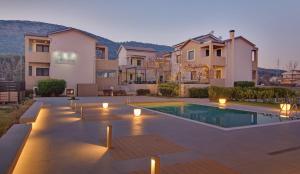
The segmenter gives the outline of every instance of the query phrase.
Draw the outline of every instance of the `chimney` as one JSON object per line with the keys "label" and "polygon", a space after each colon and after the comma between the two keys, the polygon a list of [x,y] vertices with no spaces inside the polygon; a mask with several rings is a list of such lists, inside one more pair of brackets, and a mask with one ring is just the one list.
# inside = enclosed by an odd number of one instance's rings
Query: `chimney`
{"label": "chimney", "polygon": [[230,38],[231,40],[234,39],[235,35],[235,30],[231,30],[229,31],[230,35]]}

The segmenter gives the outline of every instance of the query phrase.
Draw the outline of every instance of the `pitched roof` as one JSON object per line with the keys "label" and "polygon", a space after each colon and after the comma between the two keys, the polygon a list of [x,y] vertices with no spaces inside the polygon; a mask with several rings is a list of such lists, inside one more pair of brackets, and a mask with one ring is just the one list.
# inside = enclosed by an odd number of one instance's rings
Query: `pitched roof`
{"label": "pitched roof", "polygon": [[122,45],[126,50],[141,51],[152,52],[156,52],[156,50],[152,48],[140,47],[136,47],[124,45]]}
{"label": "pitched roof", "polygon": [[95,40],[97,40],[97,37],[94,35],[89,33],[82,30],[76,29],[77,28],[68,27],[68,28],[61,30],[56,31],[48,33],[48,36],[51,35],[55,34],[69,31],[73,30],[81,33]]}
{"label": "pitched roof", "polygon": [[174,47],[182,46],[183,45],[192,40],[197,42],[200,43],[200,44],[205,42],[209,40],[210,39],[214,40],[213,41],[213,42],[218,43],[223,43],[225,42],[213,35],[214,34],[209,33],[209,34],[199,36],[192,38],[180,43],[173,46]]}
{"label": "pitched roof", "polygon": [[[249,41],[249,40],[242,36],[238,36],[234,38],[237,39],[241,39],[245,41],[249,44],[255,47],[256,45],[253,43]],[[232,40],[230,39],[226,39],[228,40],[224,40],[224,42],[228,42]]]}

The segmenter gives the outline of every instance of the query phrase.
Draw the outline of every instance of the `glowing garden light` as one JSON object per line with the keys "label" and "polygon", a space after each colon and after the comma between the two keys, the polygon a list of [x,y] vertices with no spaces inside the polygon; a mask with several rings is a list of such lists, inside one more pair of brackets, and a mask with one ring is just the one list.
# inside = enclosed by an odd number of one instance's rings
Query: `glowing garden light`
{"label": "glowing garden light", "polygon": [[219,104],[226,104],[227,100],[224,98],[220,98],[219,100]]}
{"label": "glowing garden light", "polygon": [[284,104],[280,104],[280,107],[282,111],[290,111],[291,107],[291,104],[283,103]]}
{"label": "glowing garden light", "polygon": [[141,116],[141,109],[134,109],[134,116],[137,117]]}
{"label": "glowing garden light", "polygon": [[102,103],[102,107],[103,109],[107,109],[109,105],[108,103]]}

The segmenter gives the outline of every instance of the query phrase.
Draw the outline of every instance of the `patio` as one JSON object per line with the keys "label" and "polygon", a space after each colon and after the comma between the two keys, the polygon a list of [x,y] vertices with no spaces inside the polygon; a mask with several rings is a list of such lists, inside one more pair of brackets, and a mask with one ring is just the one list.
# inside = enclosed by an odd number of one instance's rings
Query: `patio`
{"label": "patio", "polygon": [[[70,107],[67,98],[40,98],[45,104],[33,126],[32,131],[24,147],[13,173],[17,174],[30,173],[141,173],[149,173],[150,165],[150,156],[159,155],[161,159],[161,173],[210,173],[214,174],[227,173],[236,173],[251,174],[256,173],[277,174],[294,174],[299,173],[300,169],[298,162],[300,158],[300,141],[299,137],[300,129],[300,122],[269,126],[226,131],[187,121],[144,110],[141,117],[135,118],[132,113],[134,109],[126,104],[128,97],[91,97],[89,98],[80,98],[79,102],[84,104],[84,120],[80,119],[79,108],[77,113]],[[113,149],[109,150],[105,149],[106,137],[106,127],[111,123],[113,130]],[[131,97],[130,102],[170,101],[170,99],[153,97]],[[268,112],[275,112],[275,110],[251,106],[232,105],[228,107]],[[171,99],[194,103],[213,105],[206,100],[196,99]],[[100,104],[104,101],[110,104],[108,110],[101,109]]]}

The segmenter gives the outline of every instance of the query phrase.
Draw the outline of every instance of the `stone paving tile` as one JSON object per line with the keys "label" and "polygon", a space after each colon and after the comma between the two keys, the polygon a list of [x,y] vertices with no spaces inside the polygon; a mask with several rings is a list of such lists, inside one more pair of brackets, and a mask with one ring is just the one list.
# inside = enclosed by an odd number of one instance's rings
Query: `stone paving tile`
{"label": "stone paving tile", "polygon": [[[103,148],[103,140],[106,136],[106,125],[111,124],[113,127],[113,139],[116,140],[123,138],[140,136],[157,135],[163,140],[169,141],[173,145],[182,147],[188,150],[179,152],[177,151],[161,155],[162,167],[188,163],[197,159],[207,159],[212,160],[221,165],[226,166],[234,170],[243,174],[297,174],[300,170],[300,166],[297,161],[300,161],[300,151],[298,150],[288,152],[275,155],[267,155],[271,152],[294,147],[300,146],[300,141],[299,137],[300,129],[300,123],[291,123],[273,126],[251,128],[229,131],[225,131],[199,124],[163,115],[149,111],[142,111],[143,116],[137,119],[132,116],[132,107],[125,105],[127,97],[93,97],[89,98],[80,98],[80,102],[89,103],[93,103],[109,102],[111,107],[107,115],[117,116],[123,118],[119,120],[108,119],[85,121],[80,119],[79,114],[74,112],[69,106],[69,101],[65,98],[40,98],[48,105],[41,112],[25,145],[13,174],[34,173],[70,173],[74,174],[89,173],[110,173],[108,174],[129,173],[135,171],[147,171],[149,168],[149,160],[150,156],[140,155],[144,153],[142,148],[138,148],[129,155],[119,152],[116,156],[121,156],[119,160],[113,158],[111,153]],[[135,101],[168,101],[169,99],[164,98],[138,96],[131,99]],[[202,104],[207,104],[208,100],[196,99],[177,99]],[[89,108],[91,113],[95,114],[106,115],[104,111],[98,108]],[[137,142],[131,138],[128,143],[134,144]],[[155,151],[161,150],[154,147]],[[246,105],[240,108],[248,108]],[[249,107],[251,110],[256,108]],[[204,166],[203,170],[208,169]],[[123,146],[127,146],[123,144],[119,143]]]}
{"label": "stone paving tile", "polygon": [[138,136],[130,136],[117,138],[113,139],[113,148],[109,153],[111,156],[113,160],[127,160],[137,158],[150,157],[154,155],[162,155],[166,154],[186,151],[186,149],[185,148],[175,144],[158,135],[140,135]]}
{"label": "stone paving tile", "polygon": [[[194,160],[188,162],[182,163],[178,163],[171,165],[161,166],[161,174],[237,174],[239,173],[214,161],[210,160]],[[147,171],[135,171],[130,174],[150,174],[150,169]]]}

